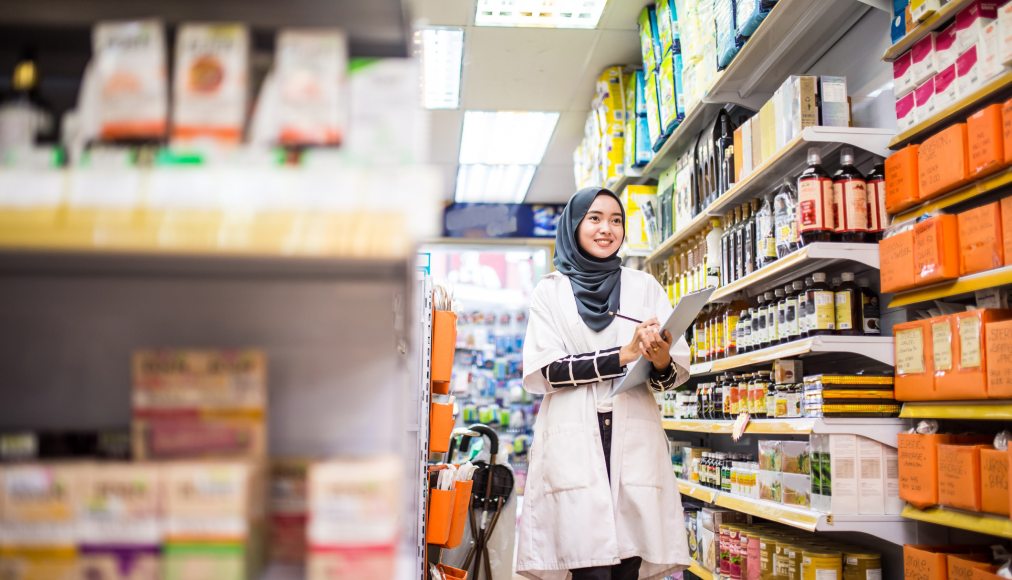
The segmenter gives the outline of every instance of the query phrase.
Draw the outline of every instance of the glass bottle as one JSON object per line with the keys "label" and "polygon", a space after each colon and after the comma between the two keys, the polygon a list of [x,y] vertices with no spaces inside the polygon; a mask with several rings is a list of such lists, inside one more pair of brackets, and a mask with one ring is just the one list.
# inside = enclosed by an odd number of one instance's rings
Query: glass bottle
{"label": "glass bottle", "polygon": [[714,343],[713,352],[711,358],[715,360],[724,358],[725,354],[726,337],[725,330],[726,327],[724,319],[728,308],[727,304],[716,305],[712,320],[714,339]]}
{"label": "glass bottle", "polygon": [[725,346],[725,356],[729,357],[738,354],[739,340],[739,323],[741,315],[747,304],[744,300],[739,299],[731,302],[725,312],[724,318]]}
{"label": "glass bottle", "polygon": [[737,341],[735,354],[739,354],[746,353],[750,350],[749,346],[751,334],[751,310],[748,308],[743,308],[740,312],[738,317],[736,337]]}
{"label": "glass bottle", "polygon": [[685,280],[685,293],[687,294],[693,291],[694,276],[696,259],[696,253],[697,249],[694,244],[695,238],[693,237],[687,243],[685,251]]}
{"label": "glass bottle", "polygon": [[717,171],[716,197],[729,190],[732,179],[734,163],[733,137],[735,126],[729,113],[721,109],[714,128],[714,149],[718,160]]}
{"label": "glass bottle", "polygon": [[777,388],[771,379],[766,385],[766,417],[771,419],[776,417],[776,410]]}
{"label": "glass bottle", "polygon": [[722,284],[722,275],[723,271],[722,256],[722,247],[723,229],[720,218],[711,217],[709,221],[709,228],[704,238],[706,262],[706,287],[716,287]]}
{"label": "glass bottle", "polygon": [[888,217],[885,207],[885,200],[886,192],[884,166],[879,159],[866,177],[866,187],[868,206],[868,242],[874,242],[880,240],[883,232],[888,222]]}
{"label": "glass bottle", "polygon": [[841,166],[833,176],[834,206],[834,213],[836,221],[834,230],[838,239],[845,242],[865,242],[868,229],[868,208],[867,185],[865,178],[854,165],[854,156],[852,148],[844,146],[841,150]]}
{"label": "glass bottle", "polygon": [[807,336],[807,332],[811,325],[811,321],[808,308],[809,290],[813,284],[812,277],[809,276],[804,279],[804,286],[802,291],[799,295],[798,318],[799,316],[799,337]]}
{"label": "glass bottle", "polygon": [[4,114],[0,119],[0,134],[5,144],[13,148],[28,148],[40,143],[54,143],[58,138],[57,123],[58,119],[49,103],[41,97],[39,89],[40,83],[39,67],[34,48],[25,46],[21,51],[15,64],[10,81],[11,92],[1,102]]}
{"label": "glass bottle", "polygon": [[772,344],[778,344],[785,342],[786,330],[786,312],[787,300],[785,291],[778,287],[774,292],[776,301],[775,330],[772,340]]}
{"label": "glass bottle", "polygon": [[754,214],[754,202],[742,204],[744,224],[742,272],[743,276],[751,274],[756,268],[755,256],[756,244],[756,226]]}
{"label": "glass bottle", "polygon": [[777,304],[775,292],[771,291],[767,291],[764,295],[767,303],[765,331],[761,333],[762,345],[763,348],[768,347],[774,344],[776,334],[777,314]]}
{"label": "glass bottle", "polygon": [[750,344],[750,350],[754,351],[762,348],[762,337],[765,329],[766,319],[766,299],[764,294],[757,295],[757,305],[752,316],[752,328]]}
{"label": "glass bottle", "polygon": [[733,212],[729,212],[724,215],[723,222],[723,232],[721,236],[721,266],[720,270],[721,280],[721,286],[725,286],[731,282],[731,265],[733,262],[733,244],[734,236],[733,231],[734,227],[733,216]]}
{"label": "glass bottle", "polygon": [[879,297],[869,286],[869,281],[866,279],[860,279],[857,284],[860,289],[862,306],[862,329],[864,335],[876,336],[881,334]]}
{"label": "glass bottle", "polygon": [[833,181],[821,165],[821,156],[817,148],[810,148],[808,154],[808,166],[798,178],[798,227],[803,244],[831,241],[835,227],[835,221],[833,203]]}
{"label": "glass bottle", "polygon": [[757,415],[760,419],[769,417],[769,405],[766,399],[772,382],[772,371],[757,371],[757,378],[758,383],[757,392]]}
{"label": "glass bottle", "polygon": [[737,411],[734,415],[735,418],[742,413],[746,413],[750,412],[750,396],[749,385],[752,374],[739,374],[738,381],[739,402]]}
{"label": "glass bottle", "polygon": [[807,296],[806,300],[807,316],[809,321],[806,336],[813,336],[833,334],[835,330],[835,294],[826,281],[826,274],[822,272],[817,272],[812,275],[813,284],[806,292]]}
{"label": "glass bottle", "polygon": [[801,281],[794,281],[790,286],[790,291],[787,296],[786,325],[786,341],[793,341],[801,337],[800,322],[801,318],[800,311],[800,298],[804,288],[804,283]]}
{"label": "glass bottle", "polygon": [[761,268],[774,262],[777,258],[773,197],[772,193],[766,193],[759,208],[755,215],[756,231],[756,267]]}
{"label": "glass bottle", "polygon": [[835,290],[835,316],[837,335],[859,336],[864,334],[862,325],[863,317],[863,306],[861,298],[861,290],[854,281],[854,273],[845,271],[841,275],[841,284]]}
{"label": "glass bottle", "polygon": [[797,196],[791,182],[785,179],[774,197],[773,209],[777,257],[781,258],[795,251],[801,247],[801,240],[798,228],[797,205]]}
{"label": "glass bottle", "polygon": [[743,266],[745,253],[744,253],[745,227],[742,206],[739,206],[734,209],[735,231],[734,245],[735,244],[732,282],[740,279],[744,274],[744,270]]}

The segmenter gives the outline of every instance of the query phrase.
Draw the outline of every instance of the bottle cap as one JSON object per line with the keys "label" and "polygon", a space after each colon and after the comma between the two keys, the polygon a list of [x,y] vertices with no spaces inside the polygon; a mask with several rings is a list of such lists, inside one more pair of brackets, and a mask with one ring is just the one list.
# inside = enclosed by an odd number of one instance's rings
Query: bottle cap
{"label": "bottle cap", "polygon": [[845,282],[853,282],[854,280],[854,274],[851,272],[845,272],[841,273],[841,279]]}
{"label": "bottle cap", "polygon": [[815,147],[813,147],[808,150],[807,160],[809,165],[817,165],[821,164],[821,155],[819,149]]}
{"label": "bottle cap", "polygon": [[817,272],[812,275],[811,278],[813,282],[818,283],[825,282],[826,280],[826,274],[822,272]]}
{"label": "bottle cap", "polygon": [[798,290],[803,289],[805,283],[799,280],[793,282],[793,289]]}
{"label": "bottle cap", "polygon": [[844,165],[854,165],[854,156],[853,149],[849,147],[842,147],[841,150],[841,163]]}

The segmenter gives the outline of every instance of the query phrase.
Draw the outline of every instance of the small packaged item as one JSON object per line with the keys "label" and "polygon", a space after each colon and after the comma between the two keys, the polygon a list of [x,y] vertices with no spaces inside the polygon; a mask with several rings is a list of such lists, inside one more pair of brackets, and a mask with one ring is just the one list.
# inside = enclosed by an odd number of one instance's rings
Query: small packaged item
{"label": "small packaged item", "polygon": [[936,70],[942,70],[956,63],[959,53],[957,45],[957,39],[956,28],[953,23],[937,32],[933,56],[935,60]]}
{"label": "small packaged item", "polygon": [[915,101],[915,108],[914,119],[915,123],[920,123],[930,118],[934,113],[934,81],[933,77],[929,77],[929,79],[916,87],[913,93]]}
{"label": "small packaged item", "polygon": [[759,498],[765,500],[781,503],[783,500],[783,480],[784,474],[777,472],[761,470],[758,475],[759,487]]}
{"label": "small packaged item", "polygon": [[1002,104],[996,102],[967,117],[967,122],[969,161],[969,168],[973,178],[988,175],[1005,167],[1005,154],[1004,150]]}
{"label": "small packaged item", "polygon": [[896,100],[895,108],[897,119],[897,126],[900,131],[906,131],[913,127],[917,122],[915,100],[915,94],[912,89],[910,92]]}
{"label": "small packaged item", "polygon": [[930,323],[926,320],[918,320],[894,325],[895,392],[897,401],[921,401],[934,399],[934,370]]}
{"label": "small packaged item", "polygon": [[916,204],[920,200],[919,187],[919,170],[918,165],[919,145],[911,144],[890,155],[884,162],[886,178],[886,209],[890,214],[895,214]]}
{"label": "small packaged item", "polygon": [[998,38],[996,44],[1000,63],[1005,66],[1012,66],[1012,4],[1006,2],[999,8],[998,15]]}
{"label": "small packaged item", "polygon": [[807,508],[811,506],[811,488],[812,484],[810,476],[805,474],[788,473],[784,473],[782,477],[782,502],[786,505]]}
{"label": "small packaged item", "polygon": [[758,444],[759,468],[765,471],[782,471],[783,459],[781,445],[781,441],[761,440]]}
{"label": "small packaged item", "polygon": [[949,214],[940,214],[915,224],[914,229],[914,273],[919,284],[928,284],[959,277],[958,234],[957,216]]}
{"label": "small packaged item", "polygon": [[186,24],[180,28],[177,38],[174,83],[173,139],[179,141],[209,140],[224,144],[236,144],[241,141],[247,106],[249,56],[249,32],[245,26],[238,24]]}
{"label": "small packaged item", "polygon": [[941,0],[911,0],[909,3],[911,14],[914,20],[919,23],[923,22],[940,9]]}
{"label": "small packaged item", "polygon": [[910,73],[912,76],[912,81],[914,85],[919,85],[931,79],[933,75],[937,72],[933,55],[936,33],[932,32],[927,35],[921,40],[914,44],[911,49],[911,66]]}
{"label": "small packaged item", "polygon": [[982,85],[982,67],[979,61],[978,54],[979,54],[977,45],[974,45],[959,55],[956,62],[957,76],[957,84],[960,95],[967,96],[974,92]]}
{"label": "small packaged item", "polygon": [[956,102],[958,99],[959,94],[957,90],[957,66],[954,64],[942,69],[934,76],[934,99],[933,106],[936,112],[942,111]]}
{"label": "small packaged item", "polygon": [[89,70],[93,72],[97,100],[95,104],[100,138],[109,141],[116,140],[143,141],[163,139],[166,133],[168,110],[168,91],[164,31],[161,23],[154,20],[128,22],[102,22],[95,27],[93,38],[94,59]]}
{"label": "small packaged item", "polygon": [[279,140],[282,144],[301,145],[337,145],[342,141],[344,132],[344,106],[341,95],[348,65],[346,38],[339,30],[314,29],[310,30],[282,30],[278,37],[273,75],[276,86],[280,132]]}
{"label": "small packaged item", "polygon": [[780,444],[781,470],[785,473],[810,475],[811,471],[811,460],[810,447],[808,441],[782,441]]}
{"label": "small packaged item", "polygon": [[1003,232],[1001,226],[1000,202],[993,202],[983,206],[957,214],[960,250],[959,254],[960,276],[1001,267],[1004,263],[1003,248]]}
{"label": "small packaged item", "polygon": [[893,68],[894,86],[895,94],[901,97],[911,91],[915,88],[910,69],[912,65],[912,56],[909,50],[895,60],[892,64]]}
{"label": "small packaged item", "polygon": [[959,12],[955,18],[958,51],[962,53],[979,42],[984,26],[998,18],[998,2],[993,0],[976,0]]}
{"label": "small packaged item", "polygon": [[920,146],[918,153],[919,181],[919,199],[928,199],[965,183],[970,178],[967,142],[967,127],[965,123],[956,123],[926,139]]}

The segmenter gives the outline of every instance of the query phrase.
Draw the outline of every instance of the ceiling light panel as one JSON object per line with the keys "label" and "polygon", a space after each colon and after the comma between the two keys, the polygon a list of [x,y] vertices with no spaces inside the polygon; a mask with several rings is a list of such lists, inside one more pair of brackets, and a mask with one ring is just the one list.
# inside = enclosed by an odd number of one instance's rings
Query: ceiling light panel
{"label": "ceiling light panel", "polygon": [[421,29],[417,33],[421,47],[423,98],[424,106],[429,109],[455,109],[459,107],[460,95],[464,30],[459,28],[434,27]]}
{"label": "ceiling light panel", "polygon": [[463,164],[458,167],[458,171],[454,202],[463,203],[520,203],[525,198],[535,173],[537,165],[529,164],[522,165],[517,164],[491,165],[487,164]]}
{"label": "ceiling light panel", "polygon": [[466,111],[464,119],[459,157],[459,163],[464,164],[520,165],[529,164],[535,165],[541,162],[559,118],[559,113],[531,112],[502,112]]}
{"label": "ceiling light panel", "polygon": [[476,0],[475,26],[520,27],[574,28],[589,29],[596,28],[605,6],[607,0]]}

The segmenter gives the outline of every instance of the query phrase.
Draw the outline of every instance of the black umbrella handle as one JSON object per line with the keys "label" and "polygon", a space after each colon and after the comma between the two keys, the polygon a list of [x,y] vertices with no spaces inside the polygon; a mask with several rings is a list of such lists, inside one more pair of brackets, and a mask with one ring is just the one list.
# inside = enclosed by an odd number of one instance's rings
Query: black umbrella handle
{"label": "black umbrella handle", "polygon": [[498,453],[499,447],[499,441],[497,433],[489,427],[483,424],[475,424],[468,427],[470,430],[481,434],[488,438],[490,442],[490,451],[491,455],[490,460],[490,464],[495,464],[495,459]]}

